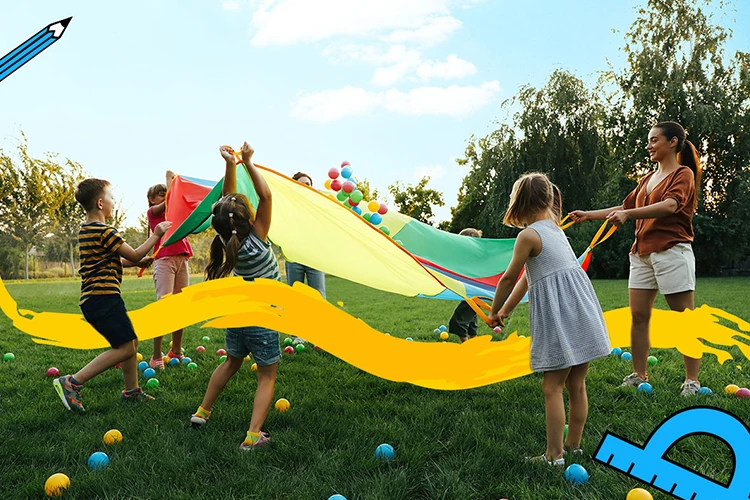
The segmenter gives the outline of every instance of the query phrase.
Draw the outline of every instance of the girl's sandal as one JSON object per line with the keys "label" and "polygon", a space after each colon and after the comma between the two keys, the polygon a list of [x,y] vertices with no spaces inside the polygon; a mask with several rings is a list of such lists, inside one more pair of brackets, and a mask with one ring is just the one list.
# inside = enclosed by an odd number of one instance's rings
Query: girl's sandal
{"label": "girl's sandal", "polygon": [[564,467],[565,463],[564,457],[559,459],[551,460],[548,459],[544,453],[543,455],[535,457],[527,457],[526,461],[533,463],[546,464],[550,466],[559,467]]}

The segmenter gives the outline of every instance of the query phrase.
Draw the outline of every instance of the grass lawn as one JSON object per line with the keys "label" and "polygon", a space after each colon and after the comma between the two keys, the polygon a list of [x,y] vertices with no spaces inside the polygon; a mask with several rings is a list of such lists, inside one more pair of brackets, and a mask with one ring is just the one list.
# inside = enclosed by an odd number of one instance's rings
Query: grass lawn
{"label": "grass lawn", "polygon": [[[731,352],[735,359],[720,367],[715,358],[705,356],[700,380],[717,394],[690,400],[678,396],[683,374],[680,354],[672,350],[653,350],[660,362],[650,370],[654,393],[650,397],[617,387],[631,364],[613,356],[593,362],[588,380],[590,411],[583,446],[587,455],[578,460],[590,473],[587,485],[569,487],[560,471],[524,463],[524,456],[541,454],[545,447],[544,406],[539,374],[469,391],[436,391],[378,379],[323,352],[311,350],[282,358],[275,394],[291,401],[291,410],[282,414],[272,409],[264,427],[273,437],[272,447],[243,454],[238,450],[249,422],[256,380],[249,364],[230,382],[214,408],[210,423],[201,430],[190,429],[189,418],[200,403],[212,371],[219,363],[216,350],[223,347],[223,330],[188,327],[185,338],[186,354],[198,362],[199,370],[189,371],[182,366],[157,374],[162,386],[152,391],[158,400],[144,405],[122,404],[118,398],[123,383],[120,370],[110,370],[86,384],[83,394],[86,415],[65,411],[44,372],[54,365],[64,374],[74,372],[100,352],[71,350],[35,344],[0,316],[0,351],[16,354],[13,362],[0,362],[0,493],[2,498],[44,498],[43,483],[52,473],[64,472],[73,482],[63,498],[217,498],[254,498],[325,499],[337,492],[351,499],[624,499],[629,489],[645,486],[590,459],[606,429],[641,444],[661,421],[673,412],[699,403],[724,408],[750,424],[750,401],[725,396],[722,388],[728,384],[748,386],[747,375],[736,365],[750,366],[735,347]],[[346,311],[384,333],[425,342],[438,342],[434,328],[447,323],[456,302],[402,297],[373,290],[340,279],[328,277],[328,301],[344,301]],[[694,436],[681,440],[667,457],[721,482],[728,483],[733,466],[730,448],[711,437]],[[78,281],[7,283],[7,288],[22,309],[78,313]],[[698,279],[696,305],[709,304],[750,321],[750,278]],[[129,310],[142,307],[154,300],[153,280],[126,278],[122,291]],[[594,285],[604,310],[627,306],[627,281],[595,281]],[[105,451],[112,460],[102,472],[90,472],[85,462],[93,451]],[[520,305],[509,330],[528,336],[528,308]],[[396,456],[390,463],[377,461],[374,450],[381,442],[394,445]],[[112,427],[121,430],[125,440],[117,446],[104,446],[101,436]],[[204,354],[194,352],[204,334],[212,337]],[[153,343],[145,340],[138,349],[146,357],[152,353]],[[664,297],[658,297],[656,308],[667,309]],[[654,498],[670,498],[651,487]],[[492,334],[490,328],[480,325],[480,334]]]}

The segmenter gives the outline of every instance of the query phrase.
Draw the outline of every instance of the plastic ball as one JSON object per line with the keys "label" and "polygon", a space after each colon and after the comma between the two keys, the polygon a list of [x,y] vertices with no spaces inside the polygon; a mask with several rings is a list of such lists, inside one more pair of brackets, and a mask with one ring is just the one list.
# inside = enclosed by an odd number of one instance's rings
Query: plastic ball
{"label": "plastic ball", "polygon": [[89,457],[87,462],[88,466],[91,470],[97,471],[102,470],[109,464],[110,460],[106,453],[102,452],[95,452]]}
{"label": "plastic ball", "polygon": [[725,393],[728,395],[733,395],[740,389],[739,386],[738,386],[734,384],[730,384],[725,387]]}
{"label": "plastic ball", "polygon": [[353,171],[352,170],[349,166],[344,166],[341,170],[341,176],[344,178],[349,179],[351,176]]}
{"label": "plastic ball", "polygon": [[632,360],[632,354],[629,352],[623,352],[621,356],[624,360],[628,361]]}
{"label": "plastic ball", "polygon": [[618,347],[616,347],[612,349],[611,354],[619,357],[620,356],[622,355],[622,349]]}
{"label": "plastic ball", "polygon": [[169,365],[174,366],[176,366],[180,364],[180,362],[179,358],[171,358],[169,362]]}
{"label": "plastic ball", "polygon": [[447,340],[449,338],[449,334],[446,332],[441,332],[440,335],[440,339],[443,340]]}
{"label": "plastic ball", "polygon": [[196,348],[196,352],[201,353],[205,352],[206,350],[207,349],[203,346],[199,346]]}
{"label": "plastic ball", "polygon": [[566,424],[564,428],[564,433],[563,438],[564,442],[567,438],[568,432],[568,424]]}
{"label": "plastic ball", "polygon": [[409,341],[413,341],[413,339],[411,337],[407,337],[405,340]]}
{"label": "plastic ball", "polygon": [[328,172],[328,176],[331,180],[335,179],[339,177],[339,170],[336,168],[331,168]]}
{"label": "plastic ball", "polygon": [[395,242],[396,243],[401,246],[403,246],[403,242],[400,240],[394,240]]}
{"label": "plastic ball", "polygon": [[198,365],[194,362],[192,362],[188,364],[187,367],[189,370],[193,370],[197,369]]}
{"label": "plastic ball", "polygon": [[173,340],[172,342],[171,340],[169,344],[170,348],[173,347]]}
{"label": "plastic ball", "polygon": [[278,411],[283,412],[287,411],[290,407],[290,403],[287,399],[283,398],[281,398],[275,402],[275,407]]}
{"label": "plastic ball", "polygon": [[387,235],[390,235],[390,229],[387,227],[389,226],[382,226],[378,229],[380,229],[380,231]]}
{"label": "plastic ball", "polygon": [[165,365],[169,364],[170,360],[169,356],[166,356],[166,355],[162,357],[162,361]]}
{"label": "plastic ball", "polygon": [[363,216],[363,218],[369,222],[371,218],[372,214],[370,213],[365,213]]}
{"label": "plastic ball", "polygon": [[152,378],[156,375],[156,371],[152,368],[147,368],[143,373],[144,377],[148,378]]}
{"label": "plastic ball", "polygon": [[334,494],[327,499],[330,500],[347,500],[346,497],[340,494]]}
{"label": "plastic ball", "polygon": [[203,336],[205,337],[202,337],[201,341],[204,342],[209,342],[210,340],[211,339],[207,336]]}
{"label": "plastic ball", "polygon": [[347,166],[349,166],[351,165],[349,161],[343,161],[341,164],[340,168],[342,168],[342,169]]}
{"label": "plastic ball", "polygon": [[494,327],[493,331],[498,334],[502,332],[502,331],[501,327],[497,326],[495,327]]}
{"label": "plastic ball", "polygon": [[243,359],[246,361],[251,361],[251,359],[250,355],[248,355]]}
{"label": "plastic ball", "polygon": [[143,357],[141,353],[137,353],[137,361],[139,361],[139,362],[143,360]]}
{"label": "plastic ball", "polygon": [[146,383],[146,388],[150,389],[157,388],[160,386],[160,382],[155,378],[150,378]]}
{"label": "plastic ball", "polygon": [[123,438],[122,434],[119,430],[115,429],[111,429],[104,434],[103,441],[105,444],[110,445],[122,442]]}
{"label": "plastic ball", "polygon": [[253,363],[250,368],[252,372],[253,371],[257,371],[258,367],[257,363]]}
{"label": "plastic ball", "polygon": [[441,325],[439,328],[439,330],[443,332],[447,331],[447,327],[445,325]]}
{"label": "plastic ball", "polygon": [[649,356],[647,360],[648,364],[649,365],[653,366],[657,365],[658,361],[658,359],[654,356]]}
{"label": "plastic ball", "polygon": [[354,206],[352,209],[353,211],[359,215],[362,215],[362,210],[358,206]]}
{"label": "plastic ball", "polygon": [[182,362],[182,363],[187,365],[188,364],[192,362],[192,359],[188,357],[183,357]]}
{"label": "plastic ball", "polygon": [[381,215],[385,215],[388,211],[388,207],[384,204],[381,203],[377,212],[377,213]]}
{"label": "plastic ball", "polygon": [[331,182],[330,189],[334,191],[338,191],[341,189],[342,185],[341,181],[339,179],[335,179]]}
{"label": "plastic ball", "polygon": [[217,356],[222,356],[227,354],[227,353],[225,349],[220,349],[216,351]]}
{"label": "plastic ball", "polygon": [[706,387],[701,387],[698,391],[699,394],[705,395],[709,395],[713,394],[713,392],[710,388]]}
{"label": "plastic ball", "polygon": [[588,480],[588,473],[584,467],[578,464],[572,464],[566,469],[564,474],[565,478],[569,483],[577,485],[586,483]]}
{"label": "plastic ball", "polygon": [[292,354],[295,353],[295,348],[292,346],[287,346],[284,348],[284,352],[288,354]]}
{"label": "plastic ball", "polygon": [[61,496],[66,489],[70,487],[70,479],[64,474],[60,473],[56,473],[49,477],[46,481],[44,486],[45,492],[47,496],[54,497]]}
{"label": "plastic ball", "polygon": [[330,179],[326,179],[325,183],[324,181],[324,186],[325,188],[330,190],[330,188],[332,180]]}
{"label": "plastic ball", "polygon": [[651,395],[653,391],[653,390],[652,386],[648,383],[646,382],[642,382],[644,383],[639,384],[637,389],[639,393],[645,393],[649,395]]}
{"label": "plastic ball", "polygon": [[9,352],[4,354],[3,359],[5,361],[12,361],[15,359],[15,355],[14,354]]}
{"label": "plastic ball", "polygon": [[348,196],[348,194],[342,190],[340,190],[336,196],[336,197],[339,201],[344,202],[347,200]]}
{"label": "plastic ball", "polygon": [[47,370],[46,375],[48,377],[59,377],[60,374],[58,369],[56,367],[52,367]]}
{"label": "plastic ball", "polygon": [[337,304],[340,307],[344,307],[344,302],[340,301],[338,301]]}
{"label": "plastic ball", "polygon": [[380,444],[376,449],[375,454],[376,458],[383,459],[389,461],[394,457],[394,448],[389,444]]}
{"label": "plastic ball", "polygon": [[434,333],[439,333],[437,334],[441,333],[441,330],[438,328],[436,328],[434,331]]}
{"label": "plastic ball", "polygon": [[739,388],[741,389],[737,390],[735,394],[737,398],[744,399],[750,399],[750,390],[746,388]]}
{"label": "plastic ball", "polygon": [[346,181],[343,185],[341,190],[346,193],[349,194],[353,192],[355,188],[353,183],[350,181]]}
{"label": "plastic ball", "polygon": [[353,208],[358,206],[359,202],[352,200],[351,195],[346,201],[349,206]]}
{"label": "plastic ball", "polygon": [[138,370],[140,371],[144,371],[150,365],[145,361],[141,361],[143,362],[138,363]]}
{"label": "plastic ball", "polygon": [[636,488],[629,491],[627,495],[626,500],[653,500],[653,496],[646,490],[641,488]]}
{"label": "plastic ball", "polygon": [[380,203],[379,203],[376,201],[370,201],[367,206],[368,210],[371,212],[376,212],[378,211],[380,207]]}
{"label": "plastic ball", "polygon": [[284,339],[284,345],[287,346],[293,345],[293,339],[289,337],[288,337]]}
{"label": "plastic ball", "polygon": [[378,213],[373,213],[370,218],[369,222],[373,224],[374,225],[379,225],[382,221],[382,216]]}
{"label": "plastic ball", "polygon": [[353,202],[358,203],[362,201],[363,197],[363,193],[359,190],[355,189],[351,194],[350,197]]}
{"label": "plastic ball", "polygon": [[222,363],[226,361],[227,357],[226,355],[223,355],[219,358],[220,362],[221,363]]}
{"label": "plastic ball", "polygon": [[304,344],[298,344],[295,348],[296,352],[300,353],[306,350]]}

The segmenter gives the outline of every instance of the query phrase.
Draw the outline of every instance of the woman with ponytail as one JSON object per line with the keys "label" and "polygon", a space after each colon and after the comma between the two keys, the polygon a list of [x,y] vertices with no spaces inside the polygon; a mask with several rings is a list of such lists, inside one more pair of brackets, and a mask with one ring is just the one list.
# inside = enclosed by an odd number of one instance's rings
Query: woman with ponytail
{"label": "woman with ponytail", "polygon": [[[695,260],[691,244],[694,237],[692,220],[697,204],[697,195],[701,180],[701,172],[699,156],[693,144],[686,139],[686,131],[677,122],[663,122],[655,125],[649,132],[647,148],[651,161],[658,163],[658,168],[641,179],[637,186],[624,200],[621,206],[595,211],[574,211],[570,215],[575,222],[607,219],[618,227],[631,218],[636,221],[635,240],[630,252],[629,303],[632,316],[631,341],[633,373],[624,378],[622,385],[635,387],[648,380],[647,361],[650,346],[649,323],[657,291],[663,294],[672,311],[694,310]],[[686,378],[681,387],[681,395],[696,395],[700,387],[698,376],[701,359],[684,356]]]}
{"label": "woman with ponytail", "polygon": [[[251,160],[254,150],[245,142],[241,150],[243,163],[250,176],[259,199],[257,213],[245,195],[236,193],[236,159],[231,149],[225,146],[219,149],[226,163],[222,197],[212,208],[212,226],[217,232],[210,249],[210,259],[206,269],[206,280],[223,278],[231,274],[251,281],[257,278],[281,280],[278,263],[267,239],[271,221],[272,198],[270,189]],[[239,447],[245,451],[270,443],[270,436],[261,430],[273,399],[277,368],[281,355],[278,332],[260,327],[243,327],[226,329],[226,343],[227,359],[217,367],[212,375],[203,401],[191,419],[193,427],[200,427],[208,421],[214,404],[228,382],[242,366],[245,357],[251,352],[257,365],[258,382],[250,425],[245,439]]]}

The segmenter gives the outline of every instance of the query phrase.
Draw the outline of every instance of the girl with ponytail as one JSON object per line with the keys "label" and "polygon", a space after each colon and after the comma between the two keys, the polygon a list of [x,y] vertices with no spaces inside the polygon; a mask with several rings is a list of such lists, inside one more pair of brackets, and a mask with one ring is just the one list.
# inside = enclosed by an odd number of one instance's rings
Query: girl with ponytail
{"label": "girl with ponytail", "polygon": [[[650,345],[649,326],[654,301],[658,291],[663,294],[672,311],[694,310],[695,260],[691,244],[694,238],[692,220],[697,204],[697,196],[701,183],[700,158],[694,145],[686,139],[686,132],[680,124],[675,122],[662,122],[653,126],[649,133],[647,148],[651,161],[658,163],[658,168],[641,179],[636,187],[624,200],[622,205],[595,211],[574,211],[570,215],[575,222],[607,219],[618,227],[631,218],[635,220],[635,241],[630,252],[629,301],[632,316],[631,339],[633,373],[624,378],[622,386],[636,386],[649,380],[646,371]],[[698,394],[700,387],[698,376],[701,359],[684,356],[686,378],[680,389],[683,396]]]}
{"label": "girl with ponytail", "polygon": [[[222,197],[212,208],[212,226],[217,233],[211,245],[209,263],[206,268],[206,279],[211,280],[233,275],[249,280],[260,278],[281,280],[279,267],[267,238],[271,223],[272,199],[269,187],[251,160],[254,150],[245,142],[241,150],[243,163],[251,178],[259,199],[257,212],[245,196],[236,192],[236,159],[230,147],[224,146],[219,149],[226,163]],[[191,418],[194,427],[200,427],[208,421],[214,404],[228,382],[242,366],[245,357],[251,352],[257,365],[258,383],[250,425],[245,439],[239,447],[244,452],[270,443],[270,436],[261,430],[273,399],[277,368],[281,355],[278,332],[260,327],[243,327],[226,329],[226,342],[227,360],[219,365],[212,375],[203,401]]]}

